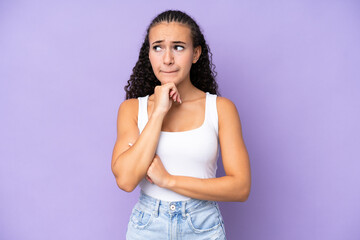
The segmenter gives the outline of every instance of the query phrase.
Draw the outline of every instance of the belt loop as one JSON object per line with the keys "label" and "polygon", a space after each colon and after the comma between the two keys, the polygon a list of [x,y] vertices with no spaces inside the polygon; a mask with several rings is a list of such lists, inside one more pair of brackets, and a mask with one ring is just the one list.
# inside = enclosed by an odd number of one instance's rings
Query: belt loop
{"label": "belt loop", "polygon": [[161,200],[157,199],[155,205],[154,212],[154,216],[157,217],[159,216],[159,211],[160,201]]}
{"label": "belt loop", "polygon": [[182,216],[184,220],[186,217],[185,213],[186,205],[186,201],[183,201],[182,204]]}

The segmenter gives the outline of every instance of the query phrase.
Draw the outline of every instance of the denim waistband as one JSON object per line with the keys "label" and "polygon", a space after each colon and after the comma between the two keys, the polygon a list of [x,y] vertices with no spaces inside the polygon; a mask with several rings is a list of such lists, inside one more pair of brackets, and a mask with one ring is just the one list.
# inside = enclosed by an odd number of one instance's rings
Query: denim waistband
{"label": "denim waistband", "polygon": [[208,204],[216,205],[218,204],[214,201],[203,200],[195,199],[191,199],[183,201],[165,201],[158,199],[152,197],[146,194],[141,190],[140,192],[139,203],[142,206],[146,209],[152,210],[155,217],[159,216],[159,212],[167,211],[170,215],[181,214],[183,218],[185,218],[187,213],[192,211],[197,208]]}

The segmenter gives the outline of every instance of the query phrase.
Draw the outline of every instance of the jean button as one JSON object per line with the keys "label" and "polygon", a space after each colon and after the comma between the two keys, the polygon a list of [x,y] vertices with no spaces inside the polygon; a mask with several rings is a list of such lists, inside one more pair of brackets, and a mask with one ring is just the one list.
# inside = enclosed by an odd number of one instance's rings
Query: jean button
{"label": "jean button", "polygon": [[173,212],[176,208],[175,205],[171,205],[170,208]]}

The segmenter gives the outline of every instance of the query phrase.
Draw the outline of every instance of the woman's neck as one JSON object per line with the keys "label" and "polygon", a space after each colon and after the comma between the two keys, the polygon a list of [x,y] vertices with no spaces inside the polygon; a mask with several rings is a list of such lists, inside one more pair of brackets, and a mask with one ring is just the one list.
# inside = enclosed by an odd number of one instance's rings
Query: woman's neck
{"label": "woman's neck", "polygon": [[179,92],[182,102],[192,100],[195,98],[198,98],[198,95],[202,92],[194,86],[191,82],[190,79],[186,81],[183,81],[179,84],[176,86]]}

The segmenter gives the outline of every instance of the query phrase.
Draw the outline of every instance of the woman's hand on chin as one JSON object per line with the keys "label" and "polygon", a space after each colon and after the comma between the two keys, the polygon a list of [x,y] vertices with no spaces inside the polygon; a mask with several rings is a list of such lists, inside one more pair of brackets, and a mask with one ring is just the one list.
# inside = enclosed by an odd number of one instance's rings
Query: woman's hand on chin
{"label": "woman's hand on chin", "polygon": [[164,115],[168,112],[171,107],[173,102],[177,101],[177,102],[181,103],[181,100],[180,95],[176,86],[174,83],[167,83],[165,84],[156,86],[154,90],[154,112],[157,112]]}

